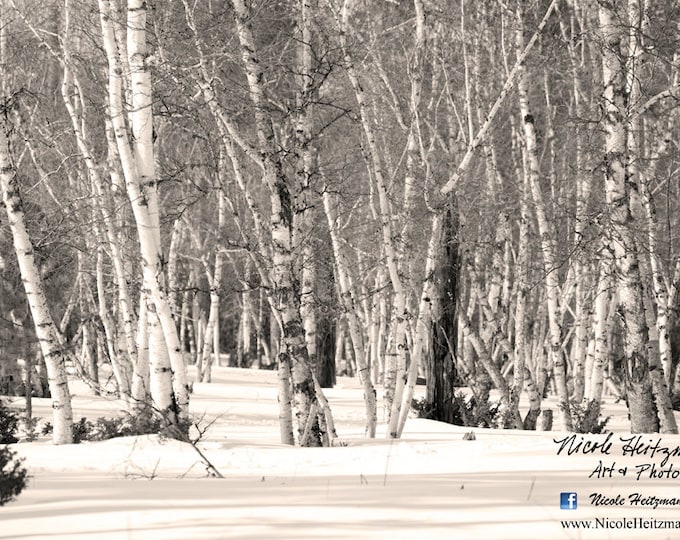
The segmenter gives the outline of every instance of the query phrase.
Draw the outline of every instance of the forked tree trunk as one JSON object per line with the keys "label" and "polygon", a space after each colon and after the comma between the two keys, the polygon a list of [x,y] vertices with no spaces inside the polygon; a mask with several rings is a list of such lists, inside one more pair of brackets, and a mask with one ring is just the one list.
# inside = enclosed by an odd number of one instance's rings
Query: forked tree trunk
{"label": "forked tree trunk", "polygon": [[281,320],[282,340],[279,356],[280,378],[282,382],[290,373],[299,441],[301,445],[317,446],[323,443],[319,433],[313,431],[305,441],[306,429],[312,408],[316,401],[316,394],[305,340],[303,323],[300,313],[300,299],[296,289],[293,269],[292,242],[293,211],[290,188],[275,143],[275,137],[271,118],[266,110],[263,82],[263,73],[259,61],[250,21],[251,15],[250,7],[242,0],[232,0],[237,30],[248,87],[253,105],[258,144],[264,171],[264,183],[269,188],[271,209],[270,224],[272,251],[273,306],[278,312]]}
{"label": "forked tree trunk", "polygon": [[[144,287],[149,293],[149,303],[150,344],[161,364],[150,372],[166,379],[156,386],[164,395],[158,395],[158,403],[167,403],[167,375],[172,374],[172,410],[160,410],[172,422],[177,414],[183,415],[188,413],[189,393],[183,357],[175,324],[169,304],[161,249],[157,197],[157,186],[153,153],[153,129],[151,80],[146,61],[146,5],[140,0],[130,0],[128,7],[128,34],[127,51],[130,68],[130,81],[131,109],[129,117],[130,125],[126,124],[123,104],[122,83],[124,61],[115,34],[112,6],[110,0],[99,0],[100,20],[104,46],[108,63],[108,100],[110,116],[118,154],[124,174],[126,187],[136,222],[141,254]],[[161,356],[168,356],[172,371],[164,365]]]}

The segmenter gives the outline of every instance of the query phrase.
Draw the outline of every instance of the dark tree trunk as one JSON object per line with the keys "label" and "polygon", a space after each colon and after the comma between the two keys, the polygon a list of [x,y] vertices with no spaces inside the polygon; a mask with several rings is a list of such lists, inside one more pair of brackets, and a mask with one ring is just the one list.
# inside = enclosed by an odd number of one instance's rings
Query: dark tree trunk
{"label": "dark tree trunk", "polygon": [[454,200],[447,211],[444,226],[442,265],[438,270],[438,314],[433,323],[433,344],[431,354],[427,355],[427,385],[426,400],[430,418],[453,424],[455,412],[453,407],[454,383],[456,376],[455,363],[457,330],[456,325],[457,290],[459,262],[458,257],[458,232],[459,226],[457,206]]}
{"label": "dark tree trunk", "polygon": [[670,310],[668,322],[668,330],[671,346],[671,362],[669,379],[670,383],[670,391],[672,398],[674,409],[678,410],[680,402],[680,370],[678,367],[680,363],[680,306],[678,306],[678,299],[674,298],[672,303],[672,307]]}
{"label": "dark tree trunk", "polygon": [[334,322],[324,316],[317,321],[317,360],[316,373],[318,381],[322,388],[332,388],[336,383],[335,358],[335,326]]}

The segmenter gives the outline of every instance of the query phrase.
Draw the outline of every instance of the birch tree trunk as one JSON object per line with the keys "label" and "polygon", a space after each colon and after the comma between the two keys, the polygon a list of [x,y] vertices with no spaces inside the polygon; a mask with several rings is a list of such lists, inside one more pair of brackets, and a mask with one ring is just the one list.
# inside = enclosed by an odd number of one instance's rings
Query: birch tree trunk
{"label": "birch tree trunk", "polygon": [[[214,265],[212,273],[210,273],[206,265],[206,271],[210,286],[210,304],[208,320],[204,337],[204,343],[202,349],[202,359],[199,364],[202,368],[202,374],[197,374],[200,381],[208,383],[211,381],[211,372],[213,361],[219,362],[219,318],[220,294],[222,283],[224,260],[224,252],[219,241],[216,243]],[[223,193],[219,190],[218,195],[218,234],[224,229],[226,216],[226,200]],[[220,170],[223,170],[224,164],[223,156],[220,156]]]}
{"label": "birch tree trunk", "polygon": [[297,79],[296,100],[297,114],[295,120],[295,172],[293,234],[293,250],[299,260],[300,272],[300,313],[303,320],[309,363],[313,372],[317,372],[317,319],[315,307],[316,258],[313,234],[314,205],[313,194],[313,178],[317,171],[316,148],[312,138],[313,120],[311,108],[312,101],[318,98],[314,87],[313,58],[315,43],[312,27],[312,18],[316,0],[299,0],[299,11],[297,19],[299,42],[297,48]]}
{"label": "birch tree trunk", "polygon": [[[377,421],[377,412],[376,391],[372,384],[369,370],[366,360],[361,328],[356,312],[356,300],[349,282],[347,264],[342,249],[338,235],[334,210],[335,205],[331,199],[330,195],[326,189],[323,194],[323,201],[329,228],[337,273],[337,279],[340,295],[349,329],[360,380],[362,385],[366,411],[366,435],[370,438],[375,437]],[[343,339],[343,332],[336,332],[336,338],[340,343]]]}
{"label": "birch tree trunk", "polygon": [[410,315],[408,311],[406,295],[399,269],[399,262],[392,225],[393,217],[390,209],[388,188],[385,178],[373,126],[374,122],[367,103],[365,93],[348,47],[346,35],[350,28],[349,21],[349,2],[344,2],[339,23],[341,44],[345,61],[345,68],[357,101],[361,123],[367,144],[366,150],[376,185],[379,204],[379,215],[382,237],[382,244],[393,292],[393,306],[394,336],[392,345],[396,352],[395,362],[385,362],[388,371],[385,375],[386,390],[385,395],[386,403],[389,413],[387,436],[396,439],[405,381],[407,357],[407,326]]}
{"label": "birch tree trunk", "polygon": [[149,329],[146,297],[146,293],[142,290],[140,295],[136,346],[137,356],[132,381],[132,400],[133,410],[142,411],[151,401],[150,384],[149,339]]}
{"label": "birch tree trunk", "polygon": [[526,327],[527,323],[526,319],[527,303],[529,288],[529,228],[530,212],[527,201],[529,193],[528,179],[525,177],[523,182],[522,199],[520,203],[519,242],[517,253],[517,271],[516,275],[517,289],[515,308],[515,336],[513,354],[514,359],[513,366],[513,377],[510,392],[510,411],[516,428],[523,428],[524,424],[519,413],[519,404],[521,395],[525,382],[527,383],[527,392],[530,398],[530,411],[527,416],[534,425],[540,406],[536,407],[536,396],[532,396],[529,390],[530,381],[526,381],[525,374],[529,371],[526,366],[527,344]]}
{"label": "birch tree trunk", "polygon": [[595,296],[594,325],[594,340],[593,363],[585,389],[585,396],[593,410],[599,410],[603,394],[604,374],[609,355],[609,348],[607,326],[608,315],[607,311],[610,304],[612,278],[609,274],[612,263],[611,256],[605,252],[605,256],[600,264],[600,275],[598,281],[597,292]]}
{"label": "birch tree trunk", "polygon": [[[8,132],[10,121],[8,117],[9,109],[4,109],[0,126],[0,186],[23,285],[29,306],[41,352],[45,361],[52,402],[53,416],[53,444],[69,444],[73,442],[73,417],[65,363],[67,354],[63,347],[57,327],[50,313],[39,268],[36,262],[33,246],[27,230],[23,205],[20,193],[16,169],[12,162]],[[4,60],[4,49],[0,53]],[[3,78],[7,75],[2,73]]]}
{"label": "birch tree trunk", "polygon": [[316,401],[315,389],[305,340],[303,323],[300,313],[300,300],[295,290],[292,250],[293,209],[290,189],[276,148],[272,121],[266,110],[263,86],[263,73],[259,61],[255,41],[250,24],[251,12],[244,0],[232,0],[238,36],[251,100],[253,104],[258,144],[264,168],[264,183],[269,187],[271,208],[270,227],[272,238],[272,273],[274,306],[280,315],[282,326],[282,340],[279,358],[280,379],[284,379],[287,373],[291,374],[295,412],[299,442],[303,446],[316,446],[321,444],[320,433],[312,432],[307,440],[302,440],[305,434],[312,406]]}
{"label": "birch tree trunk", "polygon": [[[556,254],[556,236],[554,227],[548,218],[540,183],[540,173],[534,117],[529,107],[528,94],[528,76],[524,64],[520,63],[518,78],[519,105],[524,135],[525,148],[528,165],[527,173],[541,238],[541,249],[543,258],[549,325],[551,365],[557,389],[558,407],[562,429],[570,432],[572,427],[566,369],[567,369],[566,359],[562,347],[563,332],[560,318],[558,260]],[[517,51],[524,49],[522,13],[518,11]]]}
{"label": "birch tree trunk", "polygon": [[632,433],[657,432],[659,425],[652,395],[652,388],[649,371],[649,339],[644,306],[642,285],[630,206],[629,186],[626,178],[627,162],[627,125],[626,82],[622,50],[623,28],[620,22],[624,2],[615,1],[599,5],[598,15],[603,46],[602,51],[603,96],[605,139],[604,157],[606,202],[609,213],[612,248],[615,258],[620,305],[625,326],[624,364]]}
{"label": "birch tree trunk", "polygon": [[424,354],[428,350],[430,341],[430,330],[433,318],[433,303],[436,291],[436,269],[442,244],[443,228],[445,216],[437,212],[432,218],[431,230],[426,261],[422,290],[416,323],[416,329],[412,348],[406,388],[402,399],[401,410],[397,427],[397,437],[401,437],[410,409],[419,368]]}
{"label": "birch tree trunk", "polygon": [[[60,88],[62,100],[66,108],[79,151],[98,201],[98,210],[101,216],[118,289],[118,305],[123,324],[126,348],[121,352],[118,347],[108,347],[115,352],[110,358],[116,372],[128,374],[132,372],[136,357],[135,336],[134,332],[135,318],[130,299],[128,283],[124,266],[123,251],[120,246],[118,225],[115,218],[110,190],[104,185],[100,168],[96,162],[87,126],[86,103],[81,84],[74,72],[72,64],[71,37],[71,9],[70,2],[66,0],[64,6],[63,34],[60,40],[63,58],[58,57],[56,51],[52,52],[62,64],[63,70],[62,84]],[[109,149],[108,159],[112,183],[117,186],[117,171],[113,161],[115,153],[111,151],[113,141],[109,122],[106,122],[105,132]],[[130,397],[130,376],[126,375],[124,380],[118,380],[120,390],[126,400]],[[108,327],[113,330],[113,320]],[[38,36],[37,30],[31,29]],[[109,339],[113,333],[109,332]]]}
{"label": "birch tree trunk", "polygon": [[[150,344],[156,354],[151,356],[160,360],[160,355],[169,356],[171,370],[163,365],[151,371],[152,376],[163,377],[155,386],[163,395],[159,395],[159,403],[167,403],[166,395],[172,396],[171,410],[160,408],[170,422],[178,415],[188,414],[189,391],[183,357],[175,324],[170,307],[164,275],[164,264],[161,250],[157,198],[157,186],[153,153],[153,118],[151,108],[152,93],[150,76],[146,64],[146,5],[140,0],[130,0],[128,7],[128,37],[127,50],[130,67],[130,90],[132,105],[130,119],[131,135],[125,121],[122,90],[122,80],[125,75],[119,47],[116,41],[110,0],[99,0],[100,19],[104,46],[108,63],[108,99],[110,116],[118,153],[125,179],[126,188],[136,222],[141,254],[144,286],[149,292],[148,319],[151,327]],[[154,318],[158,319],[158,331],[163,335],[153,336]]]}
{"label": "birch tree trunk", "polygon": [[[656,300],[656,317],[650,309],[651,320],[649,331],[650,344],[648,345],[650,374],[660,425],[660,433],[679,433],[673,412],[668,385],[668,377],[670,373],[670,342],[667,331],[667,300],[666,287],[662,277],[657,256],[657,236],[654,204],[645,173],[639,164],[640,156],[641,118],[635,114],[630,120],[627,139],[629,175],[633,182],[637,181],[640,198],[646,214],[649,263],[651,268],[653,293]],[[635,106],[641,99],[640,73],[642,68],[644,48],[641,37],[649,30],[644,23],[648,18],[639,0],[628,0],[628,10],[630,25],[628,43],[629,50],[626,75],[627,79],[628,107]],[[653,347],[656,342],[659,347]]]}

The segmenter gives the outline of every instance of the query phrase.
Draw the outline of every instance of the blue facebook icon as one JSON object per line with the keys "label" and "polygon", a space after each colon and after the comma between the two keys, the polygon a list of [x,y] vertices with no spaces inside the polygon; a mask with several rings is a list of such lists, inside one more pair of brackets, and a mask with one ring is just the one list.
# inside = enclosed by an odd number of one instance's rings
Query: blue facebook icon
{"label": "blue facebook icon", "polygon": [[577,493],[573,492],[560,492],[560,508],[563,510],[577,510]]}

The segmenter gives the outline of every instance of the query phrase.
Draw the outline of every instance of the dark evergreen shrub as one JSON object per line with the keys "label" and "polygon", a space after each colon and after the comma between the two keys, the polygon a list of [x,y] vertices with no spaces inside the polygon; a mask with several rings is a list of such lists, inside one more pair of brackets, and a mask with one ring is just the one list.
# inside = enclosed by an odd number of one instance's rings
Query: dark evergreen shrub
{"label": "dark evergreen shrub", "polygon": [[[121,437],[157,434],[170,438],[181,440],[188,440],[188,435],[192,422],[186,419],[177,424],[169,424],[160,416],[151,412],[142,411],[134,415],[127,413],[119,417],[110,418],[100,417],[94,421],[90,421],[83,417],[73,425],[73,439],[75,444],[85,441],[101,441]],[[43,428],[42,434],[47,435],[53,431],[53,427],[48,421]]]}
{"label": "dark evergreen shrub", "polygon": [[0,401],[0,444],[9,444],[17,442],[16,434],[19,421],[19,416]]}
{"label": "dark evergreen shrub", "polygon": [[[499,402],[479,402],[474,396],[468,397],[464,393],[459,391],[454,394],[453,403],[453,424],[458,425],[472,427],[488,427],[493,428],[504,427],[506,423],[505,416],[501,411]],[[412,407],[419,418],[431,418],[432,409],[424,398],[419,400],[416,399],[412,400]]]}
{"label": "dark evergreen shrub", "polygon": [[26,470],[22,465],[22,460],[16,458],[16,454],[10,450],[8,446],[0,447],[0,506],[15,499],[26,486],[28,476]]}
{"label": "dark evergreen shrub", "polygon": [[579,403],[572,401],[570,405],[573,424],[573,430],[577,433],[590,433],[597,434],[604,433],[607,424],[611,417],[609,416],[602,418],[600,415],[600,407],[596,406],[596,402],[590,401],[585,407]]}

